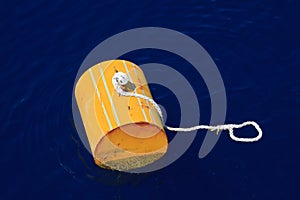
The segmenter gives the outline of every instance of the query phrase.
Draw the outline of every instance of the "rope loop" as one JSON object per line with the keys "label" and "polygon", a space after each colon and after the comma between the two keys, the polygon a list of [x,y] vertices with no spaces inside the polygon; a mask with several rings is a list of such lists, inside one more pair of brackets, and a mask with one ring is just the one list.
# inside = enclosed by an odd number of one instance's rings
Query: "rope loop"
{"label": "rope loop", "polygon": [[[229,135],[232,140],[239,142],[255,142],[261,139],[262,137],[262,130],[256,122],[252,121],[247,121],[241,124],[229,124],[212,126],[206,125],[200,125],[187,128],[179,128],[171,127],[164,125],[165,128],[171,131],[175,131],[188,132],[203,129],[207,130],[214,131],[216,130],[216,134],[218,134],[222,131],[224,130],[228,130]],[[152,99],[144,95],[132,92],[127,92],[122,89],[122,86],[127,84],[129,79],[128,78],[128,77],[125,73],[121,72],[116,72],[113,77],[112,79],[112,83],[114,87],[114,88],[119,95],[129,97],[134,97],[138,98],[143,99],[151,103],[154,108],[155,108],[162,120],[163,122],[163,117],[162,112],[160,108],[156,102]],[[256,137],[250,138],[241,138],[234,135],[234,129],[238,129],[249,125],[252,125],[257,131],[258,133]]]}

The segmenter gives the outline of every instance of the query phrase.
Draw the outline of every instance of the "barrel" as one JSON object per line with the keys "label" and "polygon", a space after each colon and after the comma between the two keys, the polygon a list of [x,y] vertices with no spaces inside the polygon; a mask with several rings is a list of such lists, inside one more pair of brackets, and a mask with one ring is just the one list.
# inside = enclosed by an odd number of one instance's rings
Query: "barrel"
{"label": "barrel", "polygon": [[145,95],[152,98],[152,96],[145,77],[142,70],[138,66],[131,62],[123,60],[110,60],[96,64],[83,73],[76,84],[75,91],[76,100],[84,126],[85,130],[94,159],[95,163],[100,167],[122,171],[125,171],[143,167],[152,163],[159,159],[167,152],[168,142],[159,114],[148,101],[134,97],[129,97],[121,96],[116,92],[112,83],[112,78],[116,72],[124,72],[129,78],[129,83],[122,88],[127,91]]}

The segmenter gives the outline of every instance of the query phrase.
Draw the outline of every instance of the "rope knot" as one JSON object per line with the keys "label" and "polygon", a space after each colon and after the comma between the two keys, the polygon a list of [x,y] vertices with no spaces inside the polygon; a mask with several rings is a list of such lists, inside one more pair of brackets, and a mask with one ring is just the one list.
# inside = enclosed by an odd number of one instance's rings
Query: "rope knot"
{"label": "rope knot", "polygon": [[125,73],[121,72],[116,72],[118,73],[115,73],[112,79],[113,79],[113,83],[114,81],[120,85],[125,85],[127,84],[129,80],[127,75]]}

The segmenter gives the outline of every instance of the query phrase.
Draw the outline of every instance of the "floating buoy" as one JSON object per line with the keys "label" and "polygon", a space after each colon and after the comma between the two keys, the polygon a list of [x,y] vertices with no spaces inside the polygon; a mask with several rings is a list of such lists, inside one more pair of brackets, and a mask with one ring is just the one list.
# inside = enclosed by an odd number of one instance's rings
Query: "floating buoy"
{"label": "floating buoy", "polygon": [[89,69],[81,76],[76,85],[75,92],[76,99],[92,153],[96,164],[101,167],[119,170],[129,170],[142,167],[152,163],[160,158],[166,153],[168,145],[167,139],[160,116],[156,109],[150,103],[144,99],[120,96],[114,88],[112,81],[114,75],[119,72],[127,75],[126,84],[121,86],[124,91],[142,94],[148,97],[152,98],[151,94],[144,75],[141,69],[131,62],[122,60],[113,60],[99,63]]}
{"label": "floating buoy", "polygon": [[[173,131],[186,132],[203,129],[214,131],[218,134],[222,131],[227,130],[231,139],[238,142],[255,142],[261,139],[262,135],[262,130],[256,122],[252,121],[247,121],[240,124],[230,124],[210,126],[208,125],[198,125],[193,127],[183,128],[170,127],[163,124],[162,120],[163,116],[160,107],[153,99],[142,70],[136,64],[123,60],[113,60],[100,63],[90,68],[81,76],[76,85],[75,90],[75,95],[76,99],[92,153],[96,164],[104,168],[115,169],[121,171],[126,171],[142,167],[152,163],[159,159],[166,153],[168,146],[168,142],[164,128]],[[258,132],[257,136],[252,138],[241,138],[234,135],[234,129],[242,128],[249,125],[253,126]]]}

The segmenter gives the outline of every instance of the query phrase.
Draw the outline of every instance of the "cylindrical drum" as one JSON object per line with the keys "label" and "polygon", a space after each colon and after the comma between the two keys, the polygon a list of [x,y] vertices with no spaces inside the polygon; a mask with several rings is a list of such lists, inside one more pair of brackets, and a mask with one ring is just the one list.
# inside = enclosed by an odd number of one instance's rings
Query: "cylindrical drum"
{"label": "cylindrical drum", "polygon": [[160,117],[152,105],[146,100],[134,97],[128,97],[120,96],[114,89],[112,82],[112,78],[116,72],[123,72],[128,76],[129,82],[123,88],[123,90],[144,95],[152,98],[151,94],[144,75],[141,69],[133,63],[123,60],[110,60],[98,64],[90,68],[81,76],[76,85],[75,92],[76,99],[87,136],[93,155],[96,164],[101,167],[125,171],[145,166],[161,158],[167,152],[168,142]]}

